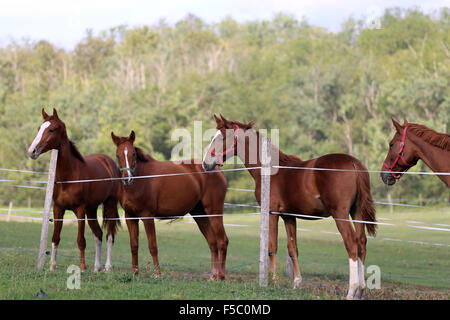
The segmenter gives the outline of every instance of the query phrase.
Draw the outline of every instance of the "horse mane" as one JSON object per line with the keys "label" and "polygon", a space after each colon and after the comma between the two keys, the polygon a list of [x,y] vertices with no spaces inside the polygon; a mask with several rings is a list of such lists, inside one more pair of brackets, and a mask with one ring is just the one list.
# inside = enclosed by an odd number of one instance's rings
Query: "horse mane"
{"label": "horse mane", "polygon": [[280,149],[279,151],[279,160],[280,164],[288,165],[298,165],[303,162],[302,161],[298,156],[294,155],[290,155],[283,153]]}
{"label": "horse mane", "polygon": [[[248,123],[244,123],[233,120],[228,120],[228,123],[232,125],[233,129],[236,124],[237,126],[245,131],[246,130],[253,128],[254,122],[255,121],[252,121]],[[223,126],[221,127],[217,127],[217,129],[222,129],[223,127]]]}
{"label": "horse mane", "polygon": [[151,155],[147,154],[145,154],[143,150],[141,148],[135,147],[136,155],[137,155],[137,159],[142,162],[147,162],[155,160]]}
{"label": "horse mane", "polygon": [[[286,154],[283,152],[278,148],[277,147],[279,154],[279,163],[287,166],[291,165],[296,166],[294,165],[298,165],[303,162],[302,161],[298,156],[294,155],[290,155]],[[245,130],[252,129],[254,124],[255,123],[251,122],[247,124],[241,123],[237,121],[231,121],[232,125],[237,125]],[[255,130],[257,136],[259,141],[260,132],[257,130]],[[272,146],[273,149],[276,146]]]}
{"label": "horse mane", "polygon": [[410,132],[411,132],[416,136],[423,139],[426,142],[432,145],[445,151],[450,151],[450,135],[445,133],[439,133],[423,125],[415,124],[409,124],[408,127]]}
{"label": "horse mane", "polygon": [[84,157],[82,155],[78,149],[73,141],[69,140],[69,143],[70,149],[73,155],[82,162],[84,163],[85,161]]}

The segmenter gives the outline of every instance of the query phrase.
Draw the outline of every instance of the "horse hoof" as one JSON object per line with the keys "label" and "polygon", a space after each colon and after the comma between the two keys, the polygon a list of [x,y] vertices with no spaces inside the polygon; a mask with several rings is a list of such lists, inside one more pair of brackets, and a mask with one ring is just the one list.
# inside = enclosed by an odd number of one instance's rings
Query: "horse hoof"
{"label": "horse hoof", "polygon": [[354,298],[355,299],[361,300],[364,299],[363,294],[364,296],[365,288],[363,288],[359,287],[356,291]]}
{"label": "horse hoof", "polygon": [[217,274],[211,274],[210,279],[208,280],[213,281],[218,281],[219,279]]}
{"label": "horse hoof", "polygon": [[300,277],[298,277],[294,279],[293,289],[295,289],[299,288],[302,282],[302,278]]}
{"label": "horse hoof", "polygon": [[50,267],[50,271],[55,271],[56,269],[56,264],[52,264]]}
{"label": "horse hoof", "polygon": [[101,266],[95,266],[94,268],[94,272],[99,273],[97,272],[101,272]]}
{"label": "horse hoof", "polygon": [[104,271],[107,272],[111,271],[112,270],[112,266],[110,265],[105,265]]}
{"label": "horse hoof", "polygon": [[346,297],[347,300],[359,300],[360,296],[358,292],[360,290],[355,290],[353,293],[349,292],[348,293]]}

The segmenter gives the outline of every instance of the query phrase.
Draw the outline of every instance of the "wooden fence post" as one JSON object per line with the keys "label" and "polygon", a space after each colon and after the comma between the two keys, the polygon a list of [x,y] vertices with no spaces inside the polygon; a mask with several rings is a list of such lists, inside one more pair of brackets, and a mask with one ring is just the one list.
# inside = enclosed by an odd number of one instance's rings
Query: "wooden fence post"
{"label": "wooden fence post", "polygon": [[7,219],[8,223],[10,221],[11,217],[11,215],[13,207],[13,201],[10,201],[9,204]]}
{"label": "wooden fence post", "polygon": [[46,192],[42,225],[40,243],[40,247],[37,267],[38,269],[42,268],[45,263],[47,244],[48,231],[50,214],[53,195],[54,184],[55,182],[56,168],[58,156],[58,150],[52,150],[50,164],[49,168],[48,181],[47,185]]}
{"label": "wooden fence post", "polygon": [[260,233],[260,262],[259,285],[266,288],[268,284],[268,248],[269,226],[270,195],[270,185],[271,163],[271,143],[269,138],[263,137],[262,140],[261,165],[262,165],[261,172],[261,210]]}
{"label": "wooden fence post", "polygon": [[394,208],[391,194],[388,190],[387,196],[387,200],[389,204],[389,210],[391,214],[394,213]]}

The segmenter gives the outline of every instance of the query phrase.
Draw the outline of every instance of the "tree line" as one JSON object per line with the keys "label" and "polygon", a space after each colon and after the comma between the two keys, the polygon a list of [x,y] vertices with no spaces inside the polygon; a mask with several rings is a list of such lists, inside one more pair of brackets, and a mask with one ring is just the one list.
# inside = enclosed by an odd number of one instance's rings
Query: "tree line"
{"label": "tree line", "polygon": [[[136,130],[138,145],[158,159],[170,159],[172,149],[177,142],[171,140],[171,133],[178,128],[193,130],[195,120],[203,121],[203,128],[214,128],[213,113],[222,113],[228,118],[243,121],[256,120],[256,128],[280,128],[280,147],[284,152],[308,159],[328,153],[341,152],[355,155],[370,169],[380,169],[388,149],[388,144],[394,133],[390,117],[426,125],[440,132],[448,132],[450,108],[449,80],[450,76],[450,9],[444,8],[432,14],[426,14],[417,9],[390,8],[383,13],[379,30],[366,26],[364,21],[350,18],[343,22],[339,32],[332,32],[286,14],[277,14],[272,19],[239,23],[231,18],[209,24],[192,14],[171,26],[162,19],[157,24],[131,27],[121,25],[98,33],[88,30],[82,40],[72,49],[65,49],[43,40],[15,40],[0,48],[0,167],[45,171],[48,166],[48,157],[35,161],[28,159],[26,151],[42,121],[40,110],[45,106],[49,113],[54,106],[67,126],[69,138],[75,142],[82,153],[106,153],[115,159],[115,150],[110,137],[111,131],[124,136]],[[390,191],[393,198],[447,198],[449,193],[437,177],[407,176]],[[19,189],[2,185],[0,189],[0,200],[3,205],[13,199],[24,206],[30,198],[34,207],[42,204],[43,193],[39,190]],[[251,179],[244,173],[229,173],[227,177],[232,187],[252,187]],[[387,190],[376,173],[371,176],[374,197],[380,199],[386,198]],[[45,176],[30,176],[0,171],[1,179],[46,180]],[[230,193],[230,200],[255,202],[252,194]],[[421,162],[417,170],[428,170]]]}

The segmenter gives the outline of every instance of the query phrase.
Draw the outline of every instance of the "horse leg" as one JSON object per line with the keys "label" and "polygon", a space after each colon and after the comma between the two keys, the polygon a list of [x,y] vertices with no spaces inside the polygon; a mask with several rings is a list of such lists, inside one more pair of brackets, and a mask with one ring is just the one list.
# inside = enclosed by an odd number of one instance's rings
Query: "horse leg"
{"label": "horse leg", "polygon": [[52,238],[52,242],[51,261],[50,270],[52,271],[56,269],[56,259],[57,251],[60,241],[60,235],[62,228],[63,224],[63,220],[59,221],[59,219],[63,219],[65,211],[65,210],[59,207],[54,204],[53,208],[54,222],[54,229]]}
{"label": "horse leg", "polygon": [[149,250],[153,260],[154,268],[154,273],[155,277],[159,277],[160,273],[160,268],[158,258],[158,254],[157,241],[156,237],[154,219],[144,219],[143,221],[148,240],[148,244]]}
{"label": "horse leg", "polygon": [[87,211],[88,223],[88,224],[91,229],[93,233],[94,241],[96,246],[95,253],[95,257],[94,272],[98,272],[101,271],[102,263],[101,265],[102,253],[102,237],[103,233],[97,219],[97,208],[92,208]]}
{"label": "horse leg", "polygon": [[80,251],[80,268],[82,271],[86,270],[85,255],[86,241],[84,236],[85,228],[85,208],[83,207],[79,207],[78,209],[77,207],[75,214],[78,220],[78,234],[77,239],[78,247]]}
{"label": "horse leg", "polygon": [[[355,295],[360,298],[363,296],[366,287],[365,278],[365,271],[364,267],[366,254],[366,249],[367,239],[365,231],[365,223],[354,223],[356,231],[358,251],[358,271],[359,287]],[[355,216],[355,220],[362,220],[362,216],[358,214]]]}
{"label": "horse leg", "polygon": [[216,237],[210,223],[209,219],[206,215],[205,217],[195,217],[194,219],[207,242],[209,246],[211,253],[211,264],[212,264],[210,280],[218,280],[218,266],[219,262],[217,242]]}
{"label": "horse leg", "polygon": [[269,254],[270,270],[272,274],[272,280],[276,282],[276,257],[278,245],[278,227],[279,215],[275,214],[271,214],[269,217]]}
{"label": "horse leg", "polygon": [[287,242],[288,252],[293,264],[294,274],[294,283],[293,288],[295,289],[299,287],[302,281],[302,278],[298,262],[298,250],[296,236],[296,218],[289,216],[283,216],[283,218],[285,225],[287,236]]}
{"label": "horse leg", "polygon": [[[352,226],[350,221],[343,221],[334,219],[340,233],[343,239],[349,258],[349,269],[350,273],[349,280],[349,290],[347,295],[347,299],[350,300],[354,299],[357,293],[359,286],[358,264],[357,260],[358,256],[358,250],[357,237],[355,232]],[[340,217],[348,217],[348,215],[341,214]],[[337,214],[332,216],[336,218]]]}
{"label": "horse leg", "polygon": [[[139,238],[139,227],[138,222],[140,222],[136,219],[127,219],[126,222],[129,233],[130,239],[130,245],[132,257],[132,271],[134,274],[138,274],[139,272],[138,256]],[[125,214],[125,218],[130,218],[128,214],[126,212]]]}
{"label": "horse leg", "polygon": [[117,198],[110,198],[103,204],[105,213],[104,215],[108,219],[115,219],[113,220],[107,220],[106,224],[107,226],[107,233],[106,237],[107,243],[107,255],[105,267],[105,271],[109,271],[112,269],[111,260],[112,247],[113,247],[115,235],[117,231],[117,228],[120,224],[119,216],[117,206]]}
{"label": "horse leg", "polygon": [[[218,271],[218,280],[225,280],[225,272],[227,249],[229,240],[226,234],[223,223],[223,211],[219,212],[205,208],[206,213],[209,215],[221,215],[219,216],[210,216],[209,220],[215,235],[217,245],[219,254]],[[200,219],[205,219],[204,217]]]}

